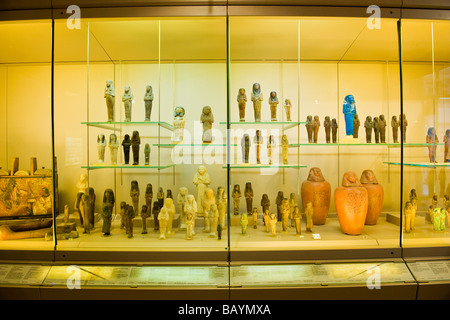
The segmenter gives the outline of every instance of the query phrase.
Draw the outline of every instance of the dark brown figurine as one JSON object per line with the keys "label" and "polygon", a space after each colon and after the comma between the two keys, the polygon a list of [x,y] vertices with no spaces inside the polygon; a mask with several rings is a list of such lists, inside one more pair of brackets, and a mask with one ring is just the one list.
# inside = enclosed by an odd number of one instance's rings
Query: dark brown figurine
{"label": "dark brown figurine", "polygon": [[337,136],[338,126],[337,122],[335,118],[333,118],[332,121],[332,143],[337,143]]}
{"label": "dark brown figurine", "polygon": [[259,164],[261,163],[260,158],[260,153],[261,147],[263,143],[263,138],[260,130],[256,130],[256,134],[253,141],[256,147],[256,156],[257,164]]}
{"label": "dark brown figurine", "polygon": [[127,204],[126,209],[127,227],[127,232],[128,238],[132,238],[133,236],[133,226],[135,215],[135,214],[134,210],[132,206]]}
{"label": "dark brown figurine", "polygon": [[159,222],[158,217],[160,210],[159,202],[157,201],[156,200],[153,204],[152,212],[154,219],[154,229],[155,231],[159,230]]}
{"label": "dark brown figurine", "polygon": [[233,209],[234,215],[238,215],[239,213],[240,201],[241,195],[240,186],[239,184],[235,184],[232,193],[233,201],[234,211]]}
{"label": "dark brown figurine", "polygon": [[126,229],[126,211],[126,202],[124,201],[123,200],[120,204],[120,210],[119,212],[121,220],[120,227],[120,229]]}
{"label": "dark brown figurine", "polygon": [[366,141],[367,143],[371,143],[372,141],[372,134],[373,124],[371,116],[367,116],[365,122],[364,126],[366,131]]}
{"label": "dark brown figurine", "polygon": [[249,161],[249,155],[251,142],[248,134],[244,134],[243,138],[241,139],[242,155],[242,159],[243,163],[248,163]]}
{"label": "dark brown figurine", "polygon": [[374,131],[375,143],[380,143],[380,125],[378,117],[374,117],[373,120],[373,127]]}
{"label": "dark brown figurine", "polygon": [[245,188],[244,194],[246,199],[247,213],[249,215],[251,215],[253,206],[252,207],[253,195],[254,197],[252,186],[250,182],[247,182]]}
{"label": "dark brown figurine", "polygon": [[314,116],[313,125],[313,139],[314,143],[317,143],[318,139],[318,135],[320,124],[319,116],[315,115],[317,116]]}
{"label": "dark brown figurine", "polygon": [[270,210],[270,199],[269,199],[267,194],[263,194],[262,196],[261,203],[260,203],[262,207],[262,212],[266,212],[266,210]]}
{"label": "dark brown figurine", "polygon": [[152,184],[147,184],[145,194],[145,199],[146,203],[149,213],[151,213],[152,203],[153,195]]}
{"label": "dark brown figurine", "polygon": [[359,134],[360,120],[358,115],[357,112],[354,116],[353,129],[353,138],[359,138]]}
{"label": "dark brown figurine", "polygon": [[387,123],[385,118],[384,115],[380,115],[379,118],[379,122],[380,138],[380,142],[382,143],[386,143],[386,129]]}
{"label": "dark brown figurine", "polygon": [[130,195],[132,202],[133,208],[135,213],[137,213],[139,209],[139,200],[140,192],[138,183],[136,180],[132,180],[131,183]]}
{"label": "dark brown figurine", "polygon": [[406,116],[404,113],[402,118],[400,115],[400,119],[402,119],[402,123],[403,129],[402,127],[403,131],[402,129],[403,135],[403,142],[406,143],[406,134],[408,123],[406,117]]}
{"label": "dark brown figurine", "polygon": [[391,124],[392,130],[393,141],[394,143],[398,143],[398,129],[400,126],[399,120],[398,122],[396,115],[392,116]]}
{"label": "dark brown figurine", "polygon": [[133,155],[133,165],[138,165],[139,163],[139,154],[141,139],[140,141],[139,132],[137,131],[133,131],[133,134],[131,139],[131,143]]}
{"label": "dark brown figurine", "polygon": [[313,141],[313,128],[312,117],[313,116],[309,115],[307,117],[305,126],[307,130],[308,139],[308,143],[312,143]]}
{"label": "dark brown figurine", "polygon": [[277,215],[278,221],[280,221],[282,220],[281,207],[282,202],[284,198],[284,195],[282,191],[279,191],[277,196],[276,199],[277,211]]}
{"label": "dark brown figurine", "polygon": [[129,164],[129,159],[131,144],[131,140],[129,135],[127,134],[126,133],[122,142],[123,149],[124,155],[124,160],[125,164]]}
{"label": "dark brown figurine", "polygon": [[103,232],[105,236],[110,235],[112,213],[115,201],[113,189],[106,189],[104,193],[103,200],[102,214],[103,222],[102,232]]}
{"label": "dark brown figurine", "polygon": [[147,218],[149,217],[150,213],[150,209],[148,209],[147,205],[143,205],[141,211],[140,215],[142,220],[142,225],[143,229],[142,230],[142,234],[147,234]]}
{"label": "dark brown figurine", "polygon": [[89,228],[92,229],[94,228],[95,216],[95,203],[96,197],[95,192],[93,187],[89,187],[87,190],[89,204],[88,202],[89,208],[87,215],[89,223]]}
{"label": "dark brown figurine", "polygon": [[331,134],[330,136],[331,130],[331,126],[332,124],[329,116],[326,116],[324,120],[324,124],[326,139],[326,143],[331,143]]}

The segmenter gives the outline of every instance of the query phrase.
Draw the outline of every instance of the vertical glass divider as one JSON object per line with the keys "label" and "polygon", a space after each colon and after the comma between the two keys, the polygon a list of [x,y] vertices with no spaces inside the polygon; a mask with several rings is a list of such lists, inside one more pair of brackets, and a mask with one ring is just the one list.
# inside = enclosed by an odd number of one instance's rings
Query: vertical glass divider
{"label": "vertical glass divider", "polygon": [[[435,74],[435,59],[434,61],[435,55],[434,48],[434,24],[435,23],[431,22],[431,39],[432,71],[432,86],[433,108],[433,126],[435,129],[435,136],[438,133],[436,123],[437,125],[436,116],[437,118],[436,109],[436,97]],[[436,194],[437,192],[436,188],[437,178],[437,174],[436,172],[437,170],[436,166],[434,166],[433,175],[433,189],[434,187],[433,193]],[[433,148],[436,148],[437,144],[437,140],[433,137]],[[437,161],[436,162],[436,157],[435,155],[433,162],[434,164],[435,165]]]}
{"label": "vertical glass divider", "polygon": [[403,69],[402,46],[402,30],[401,17],[397,22],[398,47],[399,59],[399,65],[400,103],[400,131],[400,193],[400,210],[399,214],[400,218],[400,233],[399,242],[400,248],[402,248],[403,242],[403,191],[404,187],[403,184],[404,164],[404,160],[403,125],[403,116],[404,112],[403,103]]}
{"label": "vertical glass divider", "polygon": [[[87,124],[90,120],[89,115],[89,99],[90,91],[89,93],[90,67],[89,59],[90,51],[90,22],[88,22],[87,27],[87,50],[86,54],[87,56],[87,66],[86,64],[87,69],[86,70],[87,74],[86,91],[87,89],[86,97],[87,101],[86,102],[86,118]],[[86,154],[87,164],[86,162],[87,168],[87,176],[88,186],[89,188],[90,178],[90,172],[89,167],[90,163],[89,152],[89,134],[90,126],[88,125],[86,127],[86,148],[87,156]]]}
{"label": "vertical glass divider", "polygon": [[56,218],[59,213],[60,212],[56,213],[58,200],[57,198],[58,194],[56,191],[56,170],[55,141],[54,102],[54,84],[55,50],[55,21],[52,16],[51,25],[51,97],[50,95],[51,103],[50,107],[51,111],[51,134],[52,156],[52,177],[53,193],[52,216],[53,224],[52,222],[53,238],[53,247],[55,252],[57,246],[56,225]]}
{"label": "vertical glass divider", "polygon": [[227,176],[227,199],[228,197],[227,206],[227,255],[228,275],[228,279],[229,297],[230,299],[231,287],[231,234],[230,229],[231,225],[230,218],[230,201],[231,203],[230,184],[231,180],[230,179],[230,27],[228,11],[228,7],[227,5],[226,22],[226,87],[227,97],[226,104],[227,108],[226,135],[226,154]]}
{"label": "vertical glass divider", "polygon": [[160,127],[161,121],[161,20],[158,20],[158,83],[159,81],[158,90],[158,97],[159,95],[158,104],[158,170],[158,174],[157,178],[158,182],[158,190],[160,186],[160,173],[161,167],[160,169],[161,164],[160,159],[161,155],[160,154],[161,149],[160,145],[161,141],[160,137],[161,133],[161,125]]}
{"label": "vertical glass divider", "polygon": [[[301,110],[300,105],[301,105],[300,100],[301,95],[300,94],[300,78],[301,80],[300,72],[301,68],[300,67],[300,39],[301,21],[302,20],[298,19],[297,32],[297,70],[298,76],[297,74],[298,82],[297,86],[298,90],[298,97],[297,118],[297,122],[300,123],[300,110]],[[297,164],[299,167],[300,163],[300,124],[297,127]],[[300,172],[300,168],[298,168],[297,171],[297,193],[299,194],[301,193]]]}

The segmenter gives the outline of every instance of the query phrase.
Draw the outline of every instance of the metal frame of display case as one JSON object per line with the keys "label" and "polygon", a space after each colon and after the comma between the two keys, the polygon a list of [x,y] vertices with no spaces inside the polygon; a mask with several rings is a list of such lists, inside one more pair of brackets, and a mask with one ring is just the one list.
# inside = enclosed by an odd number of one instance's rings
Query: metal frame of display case
{"label": "metal frame of display case", "polygon": [[[285,262],[296,261],[330,260],[393,259],[411,259],[415,260],[430,257],[436,258],[450,256],[450,247],[429,247],[407,248],[402,247],[400,242],[399,247],[391,248],[363,249],[310,250],[286,251],[235,252],[227,250],[223,252],[192,252],[174,251],[157,253],[141,252],[113,251],[96,252],[53,250],[2,250],[0,260],[35,261],[56,261],[60,262],[77,261],[99,261],[119,262],[140,261],[146,263],[158,263],[162,261],[170,263],[179,263],[186,260],[197,264],[206,261],[214,263],[245,263],[259,261],[281,261]],[[136,1],[137,6],[116,6],[110,1],[99,1],[92,7],[87,2],[81,3],[82,17],[140,17],[225,16],[318,16],[341,17],[367,17],[366,4],[359,1],[341,1],[335,6],[331,6],[327,1],[323,1],[324,7],[313,1],[296,1],[294,5],[285,5],[293,2],[282,2],[262,1],[212,1],[205,1],[196,1],[195,5],[181,1],[175,1],[171,6],[163,6],[153,1]],[[439,1],[431,6],[422,5],[417,1],[403,1],[403,5],[398,1],[378,1],[381,8],[382,16],[400,19],[450,19],[450,9],[448,4],[445,0]],[[0,20],[41,19],[65,19],[69,16],[65,9],[69,3],[65,1],[53,1],[53,8],[47,3],[30,7],[26,7],[31,3],[14,6],[10,4],[0,6]],[[87,122],[87,126],[96,125]],[[86,168],[91,170],[97,168]]]}

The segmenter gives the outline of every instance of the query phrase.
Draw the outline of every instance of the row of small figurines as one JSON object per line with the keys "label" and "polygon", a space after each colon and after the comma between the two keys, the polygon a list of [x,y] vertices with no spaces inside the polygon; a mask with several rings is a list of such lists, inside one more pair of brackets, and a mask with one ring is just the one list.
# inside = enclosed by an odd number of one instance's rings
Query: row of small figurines
{"label": "row of small figurines", "polygon": [[[124,164],[129,164],[130,158],[130,150],[132,151],[133,159],[133,165],[139,165],[139,157],[141,140],[140,139],[139,132],[136,130],[134,130],[132,136],[125,134],[121,144],[123,148],[124,156]],[[119,146],[119,141],[116,134],[112,133],[109,137],[108,145],[110,149],[111,157],[111,164],[116,165],[117,163],[117,155]],[[106,138],[104,134],[99,134],[97,137],[97,143],[98,159],[99,163],[104,163],[105,159],[105,150],[107,145]],[[146,143],[144,149],[145,165],[149,165],[150,159],[150,155],[151,151],[150,144]]]}
{"label": "row of small figurines", "polygon": [[[434,231],[445,231],[447,227],[450,227],[450,198],[448,195],[444,195],[443,200],[443,207],[438,206],[438,196],[434,195],[432,198],[431,204],[428,209],[428,217],[432,225]],[[409,196],[409,200],[405,204],[404,212],[405,220],[405,232],[409,233],[415,229],[415,218],[417,210],[417,198],[416,189],[411,189]]]}
{"label": "row of small figurines", "polygon": [[[428,130],[426,138],[426,143],[429,144],[436,144],[433,146],[428,146],[429,154],[429,158],[430,162],[437,162],[436,157],[437,146],[435,145],[439,143],[435,128],[431,126]],[[446,163],[450,163],[450,129],[447,129],[443,139],[444,145],[444,162]]]}
{"label": "row of small figurines", "polygon": [[[386,143],[386,128],[387,124],[384,115],[380,115],[379,117],[374,117],[372,121],[372,116],[367,116],[364,125],[366,136],[366,143],[372,143],[372,130],[373,128],[375,143]],[[319,116],[314,116],[308,115],[305,124],[307,130],[308,140],[309,143],[317,143],[320,124]],[[338,125],[336,119],[334,118],[330,120],[330,116],[326,116],[323,125],[325,129],[326,143],[337,143],[337,133]],[[398,130],[400,126],[400,123],[395,115],[391,119],[392,135],[394,143],[398,143]],[[357,139],[359,136],[359,132],[360,122],[358,114],[354,114],[353,131],[352,137]],[[406,131],[408,123],[404,114],[403,119],[403,141],[406,142]]]}

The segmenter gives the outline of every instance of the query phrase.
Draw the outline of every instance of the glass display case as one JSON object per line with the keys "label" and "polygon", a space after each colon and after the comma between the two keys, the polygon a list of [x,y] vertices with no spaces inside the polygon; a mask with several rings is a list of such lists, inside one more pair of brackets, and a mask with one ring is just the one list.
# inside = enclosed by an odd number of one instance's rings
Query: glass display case
{"label": "glass display case", "polygon": [[[267,7],[262,14],[229,14],[222,10],[199,13],[166,8],[151,14],[131,10],[116,15],[88,9],[76,28],[69,27],[65,10],[54,10],[54,20],[1,21],[0,86],[0,167],[0,252],[4,260],[30,260],[69,263],[106,264],[197,265],[228,272],[220,278],[203,278],[205,286],[242,286],[253,289],[261,285],[243,277],[259,270],[254,263],[297,275],[296,264],[310,261],[390,260],[401,277],[385,279],[389,283],[409,283],[410,279],[403,258],[449,257],[450,188],[447,178],[449,158],[449,102],[450,24],[448,20],[404,19],[397,13],[380,17],[376,25],[370,24],[365,11],[341,16],[327,11],[320,15],[287,13],[276,15]],[[51,282],[59,276],[47,270]],[[315,272],[309,264],[302,272]],[[273,281],[283,286],[283,278]]]}

